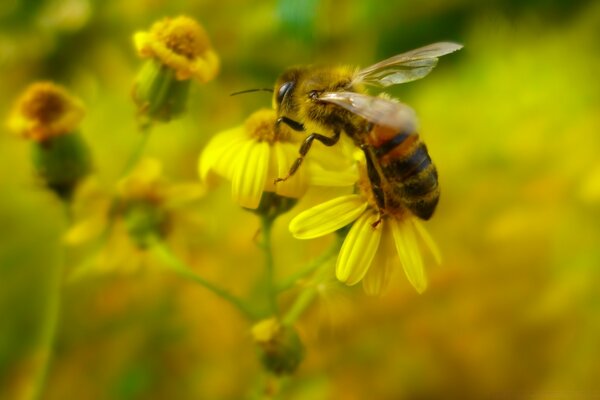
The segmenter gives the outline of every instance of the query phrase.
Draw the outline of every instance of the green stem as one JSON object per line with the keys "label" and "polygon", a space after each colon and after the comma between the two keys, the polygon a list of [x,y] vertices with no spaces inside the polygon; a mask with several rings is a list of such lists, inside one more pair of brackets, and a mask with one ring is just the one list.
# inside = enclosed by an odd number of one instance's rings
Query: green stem
{"label": "green stem", "polygon": [[40,399],[43,393],[46,381],[53,355],[53,350],[56,338],[58,323],[60,317],[60,313],[62,294],[62,281],[65,261],[63,257],[55,268],[51,278],[49,298],[47,300],[47,307],[44,314],[46,318],[41,329],[41,346],[43,350],[41,363],[42,363],[36,374],[34,381],[33,389],[31,393],[31,399],[35,400]]}
{"label": "green stem", "polygon": [[140,138],[136,146],[130,155],[128,160],[119,176],[122,177],[126,176],[135,166],[138,162],[141,157],[150,137],[152,126],[152,122],[145,122],[140,125],[139,131]]}
{"label": "green stem", "polygon": [[282,325],[289,326],[293,325],[306,309],[313,301],[317,294],[317,285],[312,285],[306,288],[303,292],[301,292],[285,315],[282,320]]}
{"label": "green stem", "polygon": [[[53,355],[54,346],[56,339],[58,324],[60,318],[60,314],[62,298],[62,290],[64,275],[64,271],[66,260],[66,253],[64,249],[61,250],[61,258],[53,270],[53,273],[50,278],[50,292],[47,301],[47,307],[44,313],[45,319],[41,328],[41,335],[40,339],[42,351],[41,364],[35,376],[30,398],[34,400],[41,398],[44,390]],[[62,205],[67,226],[72,222],[72,214],[71,203],[63,200]]]}
{"label": "green stem", "polygon": [[263,215],[261,218],[261,230],[263,241],[262,239],[261,247],[264,251],[265,263],[266,287],[267,295],[271,314],[278,315],[279,311],[278,310],[274,280],[274,265],[272,247],[272,228],[274,220],[272,217]]}
{"label": "green stem", "polygon": [[232,305],[246,317],[251,320],[255,320],[257,315],[240,299],[218,286],[210,282],[193,272],[188,265],[184,263],[175,255],[172,252],[163,241],[159,239],[155,239],[151,245],[151,251],[169,267],[181,276],[187,279],[199,284],[203,287]]}
{"label": "green stem", "polygon": [[304,278],[312,273],[316,270],[324,263],[339,252],[342,240],[336,239],[326,251],[318,257],[310,262],[303,268],[297,272],[293,274],[287,278],[277,286],[277,291],[282,292],[287,290],[291,288],[300,280]]}

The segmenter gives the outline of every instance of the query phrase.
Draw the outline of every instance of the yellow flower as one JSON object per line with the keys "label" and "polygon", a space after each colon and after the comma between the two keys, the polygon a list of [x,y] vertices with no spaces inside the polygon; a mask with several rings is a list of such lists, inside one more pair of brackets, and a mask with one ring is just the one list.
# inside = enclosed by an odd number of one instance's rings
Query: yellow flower
{"label": "yellow flower", "polygon": [[84,115],[84,110],[82,102],[68,93],[66,89],[51,82],[37,82],[29,86],[15,104],[7,122],[8,128],[21,137],[39,142],[46,141],[51,138],[70,133],[76,130]]}
{"label": "yellow flower", "polygon": [[359,185],[363,193],[338,197],[309,209],[299,214],[290,222],[289,229],[296,238],[309,239],[322,236],[352,224],[339,253],[336,265],[336,278],[350,286],[362,281],[365,292],[370,295],[378,295],[387,287],[393,266],[401,264],[409,281],[420,294],[426,289],[427,282],[417,236],[421,237],[439,263],[440,259],[439,252],[432,238],[418,220],[407,211],[391,215],[380,215],[369,193],[370,187],[366,185]]}
{"label": "yellow flower", "polygon": [[[254,113],[247,119],[245,124],[218,134],[211,140],[202,153],[199,160],[199,175],[202,180],[213,184],[217,175],[232,181],[232,195],[234,202],[245,208],[256,209],[259,205],[264,192],[271,192],[283,197],[292,198],[299,198],[305,193],[309,185],[351,186],[356,180],[356,172],[342,156],[332,149],[322,152],[315,146],[303,164],[294,175],[283,181],[275,184],[275,179],[287,175],[291,166],[298,156],[298,151],[302,137],[284,125],[275,126],[276,116],[275,111],[271,109],[263,109]],[[328,169],[335,164],[341,172]],[[329,165],[320,161],[329,157]]]}
{"label": "yellow flower", "polygon": [[134,44],[140,56],[146,58],[153,58],[170,68],[176,71],[176,79],[183,80],[194,78],[203,83],[210,81],[215,77],[219,69],[220,59],[212,48],[208,37],[203,27],[194,20],[186,16],[180,16],[175,18],[165,18],[155,23],[149,32],[137,32],[134,36]]}
{"label": "yellow flower", "polygon": [[103,247],[92,259],[87,267],[75,272],[76,275],[107,270],[134,271],[142,264],[146,262],[146,249],[152,238],[157,237],[167,239],[176,234],[175,229],[181,228],[181,223],[185,217],[180,208],[204,195],[204,188],[196,183],[170,184],[163,176],[161,163],[154,159],[144,159],[138,165],[136,169],[118,183],[117,191],[104,190],[96,180],[88,179],[77,191],[74,203],[74,214],[75,222],[63,238],[66,244],[73,246],[81,246],[99,241]]}

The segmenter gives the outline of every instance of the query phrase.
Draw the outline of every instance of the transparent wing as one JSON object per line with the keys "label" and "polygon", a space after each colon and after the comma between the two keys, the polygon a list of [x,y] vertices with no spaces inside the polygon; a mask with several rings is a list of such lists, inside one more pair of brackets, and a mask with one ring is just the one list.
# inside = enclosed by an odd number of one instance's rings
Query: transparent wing
{"label": "transparent wing", "polygon": [[423,78],[436,66],[439,57],[461,49],[463,46],[459,44],[448,42],[441,42],[432,44],[397,55],[382,61],[359,71],[355,79],[355,83],[361,83],[384,87],[412,81]]}
{"label": "transparent wing", "polygon": [[416,116],[412,108],[404,104],[381,97],[375,97],[359,93],[351,92],[328,92],[319,96],[319,100],[335,104],[376,124],[385,126],[396,129],[400,132],[416,133]]}

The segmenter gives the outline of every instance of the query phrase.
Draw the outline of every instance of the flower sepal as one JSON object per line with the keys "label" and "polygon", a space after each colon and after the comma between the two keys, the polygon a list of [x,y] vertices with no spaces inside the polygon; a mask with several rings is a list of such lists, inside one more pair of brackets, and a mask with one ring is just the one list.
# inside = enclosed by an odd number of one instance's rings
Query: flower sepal
{"label": "flower sepal", "polygon": [[51,190],[61,198],[66,200],[70,199],[77,185],[91,170],[91,159],[89,151],[85,143],[77,132],[53,137],[41,142],[33,142],[31,154],[32,162],[38,175]]}
{"label": "flower sepal", "polygon": [[180,116],[185,112],[189,90],[190,80],[180,80],[176,79],[174,70],[164,65],[159,61],[155,59],[148,59],[144,64],[139,73],[134,83],[132,90],[132,97],[138,108],[138,112],[140,116],[151,121],[167,122]]}
{"label": "flower sepal", "polygon": [[253,339],[259,346],[262,352],[262,356],[261,360],[265,368],[269,371],[279,376],[293,373],[299,366],[304,356],[304,346],[294,328],[282,324],[275,318],[270,318],[258,322],[253,326],[251,331]]}

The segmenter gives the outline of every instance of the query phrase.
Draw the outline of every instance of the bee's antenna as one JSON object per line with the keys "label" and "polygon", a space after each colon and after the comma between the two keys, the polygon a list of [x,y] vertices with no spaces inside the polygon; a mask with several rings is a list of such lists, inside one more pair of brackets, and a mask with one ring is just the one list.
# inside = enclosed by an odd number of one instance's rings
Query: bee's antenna
{"label": "bee's antenna", "polygon": [[258,88],[254,89],[250,89],[232,93],[231,92],[230,96],[234,96],[236,95],[254,92],[262,91],[273,92],[273,89],[267,88]]}

